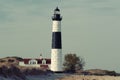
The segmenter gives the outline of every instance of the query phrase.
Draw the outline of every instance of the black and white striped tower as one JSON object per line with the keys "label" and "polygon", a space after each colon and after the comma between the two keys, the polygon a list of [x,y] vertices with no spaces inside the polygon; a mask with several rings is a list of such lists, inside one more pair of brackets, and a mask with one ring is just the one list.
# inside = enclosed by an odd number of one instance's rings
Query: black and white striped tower
{"label": "black and white striped tower", "polygon": [[60,9],[58,7],[54,10],[54,14],[52,18],[53,22],[52,31],[52,43],[51,58],[51,70],[55,72],[61,72],[62,70],[62,46],[61,31],[61,22],[62,18],[60,14]]}

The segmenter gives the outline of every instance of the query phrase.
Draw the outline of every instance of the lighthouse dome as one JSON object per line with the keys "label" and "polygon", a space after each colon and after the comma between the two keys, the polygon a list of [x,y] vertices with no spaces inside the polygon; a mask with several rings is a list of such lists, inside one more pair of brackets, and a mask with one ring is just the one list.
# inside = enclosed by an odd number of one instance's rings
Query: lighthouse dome
{"label": "lighthouse dome", "polygon": [[60,10],[57,6],[56,9],[53,11],[60,11]]}
{"label": "lighthouse dome", "polygon": [[61,21],[62,19],[62,17],[60,15],[60,10],[57,6],[55,10],[54,9],[54,14],[52,18],[52,20]]}

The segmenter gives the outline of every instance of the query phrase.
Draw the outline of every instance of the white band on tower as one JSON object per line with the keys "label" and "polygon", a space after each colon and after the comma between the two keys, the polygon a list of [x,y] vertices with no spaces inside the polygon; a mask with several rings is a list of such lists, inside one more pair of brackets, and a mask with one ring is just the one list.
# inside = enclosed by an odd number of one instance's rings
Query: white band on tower
{"label": "white band on tower", "polygon": [[61,32],[61,26],[60,28],[61,24],[61,21],[53,21],[53,25],[52,32]]}
{"label": "white band on tower", "polygon": [[52,64],[51,65],[51,70],[54,71],[59,71],[57,70],[62,71],[62,58],[61,60],[62,56],[62,50],[60,49],[52,49],[51,53],[52,51],[51,60]]}

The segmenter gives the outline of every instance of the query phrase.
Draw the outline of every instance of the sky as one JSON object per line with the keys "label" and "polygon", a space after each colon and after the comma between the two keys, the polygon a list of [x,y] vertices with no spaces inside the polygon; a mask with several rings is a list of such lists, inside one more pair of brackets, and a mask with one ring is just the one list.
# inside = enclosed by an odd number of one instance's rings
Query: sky
{"label": "sky", "polygon": [[120,0],[0,0],[0,57],[15,56],[23,57],[24,58],[39,58],[40,53],[41,54],[45,57],[46,57],[50,58],[51,54],[52,25],[52,21],[51,17],[56,6],[59,6],[63,18],[62,23],[62,36],[63,56],[68,53],[76,53],[78,57],[79,56],[83,58],[84,58],[85,62],[86,62],[85,69],[101,69],[114,70],[118,72],[120,72],[120,33],[120,4],[119,6]]}

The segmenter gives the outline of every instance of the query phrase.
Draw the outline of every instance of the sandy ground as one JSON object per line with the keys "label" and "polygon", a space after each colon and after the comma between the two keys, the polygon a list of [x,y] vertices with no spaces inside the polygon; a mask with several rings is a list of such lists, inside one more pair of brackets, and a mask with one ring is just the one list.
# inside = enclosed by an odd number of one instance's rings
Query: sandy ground
{"label": "sandy ground", "polygon": [[120,77],[110,76],[90,76],[76,75],[70,75],[72,76],[67,76],[63,78],[57,79],[60,80],[120,80]]}
{"label": "sandy ground", "polygon": [[[32,76],[27,76],[27,80],[120,80],[120,77],[110,76],[89,76],[77,75],[73,75],[59,74],[56,74],[52,75],[46,75]],[[14,80],[16,79],[6,78],[0,77],[0,80]],[[21,79],[20,78],[20,80],[21,80]]]}

